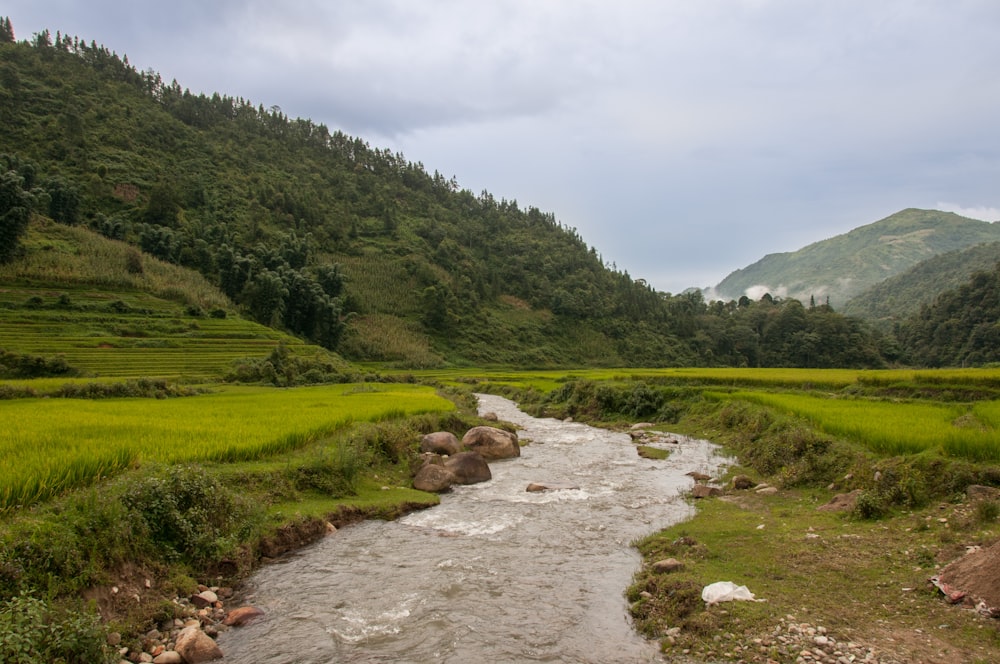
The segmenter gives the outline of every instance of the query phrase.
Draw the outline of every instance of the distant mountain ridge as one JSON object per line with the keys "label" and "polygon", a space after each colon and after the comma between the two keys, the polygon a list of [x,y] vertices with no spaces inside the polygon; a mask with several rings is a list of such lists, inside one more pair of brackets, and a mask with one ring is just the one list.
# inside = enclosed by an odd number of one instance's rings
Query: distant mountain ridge
{"label": "distant mountain ridge", "polygon": [[732,272],[715,287],[718,297],[724,299],[737,299],[746,294],[768,292],[773,295],[807,301],[814,298],[817,303],[829,301],[832,306],[839,307],[876,284],[901,273],[923,261],[939,254],[989,242],[1000,241],[1000,224],[966,218],[951,212],[910,208],[837,236],[811,244],[797,251],[771,254],[744,268]]}

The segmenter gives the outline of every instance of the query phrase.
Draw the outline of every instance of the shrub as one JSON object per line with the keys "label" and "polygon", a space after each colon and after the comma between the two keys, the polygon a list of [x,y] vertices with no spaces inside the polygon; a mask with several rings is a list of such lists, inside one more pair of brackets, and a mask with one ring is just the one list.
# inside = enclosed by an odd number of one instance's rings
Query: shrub
{"label": "shrub", "polygon": [[975,510],[976,520],[982,524],[990,524],[996,521],[1000,513],[1000,503],[995,500],[985,499],[976,503]]}
{"label": "shrub", "polygon": [[367,450],[355,444],[342,444],[333,449],[323,450],[304,463],[292,469],[291,478],[298,490],[311,490],[318,491],[331,497],[341,497],[349,495],[356,495],[361,473],[371,460]]}
{"label": "shrub", "polygon": [[858,518],[868,520],[873,520],[881,518],[887,511],[888,507],[880,496],[876,492],[870,491],[865,491],[858,495],[852,514]]}
{"label": "shrub", "polygon": [[229,553],[238,539],[244,538],[254,526],[251,506],[236,493],[224,487],[198,466],[173,466],[137,482],[128,489],[123,497],[123,502],[130,511],[137,514],[147,533],[150,544],[160,547],[168,559],[185,559],[191,561],[210,561],[219,559]]}
{"label": "shrub", "polygon": [[8,662],[12,664],[50,664],[54,662],[62,662],[66,664],[91,664],[110,663],[118,660],[117,654],[106,645],[106,635],[96,615],[73,609],[60,609],[23,593],[4,602],[0,607],[0,662]]}

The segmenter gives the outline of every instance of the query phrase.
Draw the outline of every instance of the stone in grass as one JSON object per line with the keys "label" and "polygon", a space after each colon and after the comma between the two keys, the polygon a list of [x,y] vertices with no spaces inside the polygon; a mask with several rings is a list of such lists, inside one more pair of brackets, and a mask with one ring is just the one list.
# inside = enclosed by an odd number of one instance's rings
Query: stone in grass
{"label": "stone in grass", "polygon": [[699,499],[723,495],[723,491],[719,488],[702,484],[697,484],[691,489],[691,494],[693,498]]}
{"label": "stone in grass", "polygon": [[668,573],[678,571],[684,568],[684,564],[673,557],[666,559],[657,561],[652,564],[652,571],[659,573]]}

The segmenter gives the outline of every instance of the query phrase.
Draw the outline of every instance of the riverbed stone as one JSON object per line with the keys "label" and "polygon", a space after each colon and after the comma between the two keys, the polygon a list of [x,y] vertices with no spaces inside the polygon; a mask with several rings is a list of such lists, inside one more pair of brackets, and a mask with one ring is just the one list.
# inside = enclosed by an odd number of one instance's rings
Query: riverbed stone
{"label": "riverbed stone", "polygon": [[440,431],[427,434],[422,437],[420,446],[421,452],[427,452],[442,455],[453,455],[461,451],[461,443],[453,433],[445,431]]}
{"label": "riverbed stone", "polygon": [[229,612],[223,622],[224,625],[233,627],[242,626],[260,616],[264,615],[264,611],[257,607],[251,606],[243,606]]}
{"label": "riverbed stone", "polygon": [[477,426],[467,431],[462,440],[462,446],[471,451],[478,452],[486,461],[519,457],[521,453],[517,435],[495,427],[483,426]]}
{"label": "riverbed stone", "polygon": [[223,653],[214,640],[197,627],[192,626],[184,628],[178,635],[174,649],[180,654],[186,664],[198,664],[222,658]]}
{"label": "riverbed stone", "polygon": [[210,590],[204,590],[190,597],[191,603],[198,608],[203,608],[214,605],[218,601],[218,597],[216,593]]}
{"label": "riverbed stone", "polygon": [[153,658],[153,664],[184,664],[185,662],[181,654],[174,650],[166,650]]}
{"label": "riverbed stone", "polygon": [[420,468],[413,479],[413,487],[418,490],[436,493],[443,492],[449,490],[453,484],[457,483],[458,479],[454,473],[444,466],[431,463],[427,463]]}
{"label": "riverbed stone", "polygon": [[487,481],[493,478],[488,464],[482,455],[475,451],[459,452],[445,461],[445,468],[453,473],[456,478],[456,483],[466,485]]}
{"label": "riverbed stone", "polygon": [[551,482],[540,483],[532,482],[526,487],[526,492],[540,492],[562,490],[579,490],[579,486],[567,483]]}

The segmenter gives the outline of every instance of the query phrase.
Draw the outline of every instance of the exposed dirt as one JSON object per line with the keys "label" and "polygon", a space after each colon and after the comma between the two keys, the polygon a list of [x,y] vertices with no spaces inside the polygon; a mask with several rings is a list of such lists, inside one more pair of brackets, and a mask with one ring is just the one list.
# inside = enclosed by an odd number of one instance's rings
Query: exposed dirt
{"label": "exposed dirt", "polygon": [[954,591],[965,593],[964,600],[966,604],[979,605],[984,612],[989,611],[995,616],[1000,616],[1000,540],[991,546],[972,549],[969,553],[946,566],[938,576],[939,581]]}

